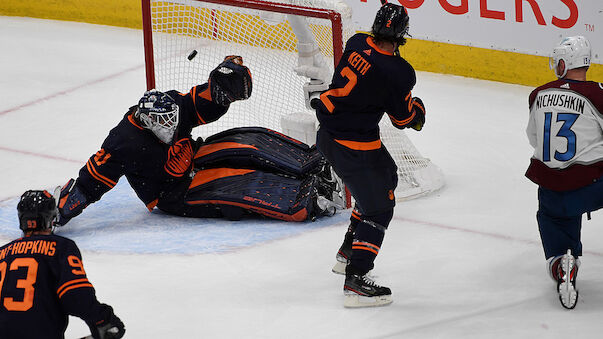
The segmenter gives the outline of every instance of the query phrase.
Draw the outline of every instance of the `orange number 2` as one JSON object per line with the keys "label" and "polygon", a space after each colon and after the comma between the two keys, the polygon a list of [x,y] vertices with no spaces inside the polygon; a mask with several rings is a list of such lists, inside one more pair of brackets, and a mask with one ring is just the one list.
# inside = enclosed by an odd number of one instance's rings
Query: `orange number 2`
{"label": "orange number 2", "polygon": [[347,66],[342,69],[340,74],[349,80],[343,88],[334,88],[327,91],[321,94],[320,97],[321,100],[330,113],[332,113],[334,109],[334,105],[329,98],[329,96],[334,97],[343,97],[348,95],[357,84],[357,75]]}

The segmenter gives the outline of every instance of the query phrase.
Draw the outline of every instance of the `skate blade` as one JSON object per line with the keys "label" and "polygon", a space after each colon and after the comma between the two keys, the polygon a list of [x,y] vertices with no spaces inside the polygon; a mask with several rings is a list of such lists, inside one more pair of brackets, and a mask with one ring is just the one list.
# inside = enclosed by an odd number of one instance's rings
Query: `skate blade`
{"label": "skate blade", "polygon": [[346,265],[347,267],[347,262],[343,262],[337,261],[337,263],[333,266],[332,271],[332,272],[336,274],[345,275]]}
{"label": "skate blade", "polygon": [[363,296],[354,293],[344,294],[344,307],[349,308],[375,307],[388,305],[392,303],[393,299],[391,295],[387,295],[371,297]]}
{"label": "skate blade", "polygon": [[560,283],[558,287],[559,299],[563,307],[567,309],[571,309],[575,308],[578,298],[578,292],[575,287],[571,282],[571,277],[570,275],[575,265],[575,258],[571,255],[571,251],[569,249],[567,253],[562,259],[561,264],[565,272],[567,272],[564,278],[564,282]]}
{"label": "skate blade", "polygon": [[567,309],[572,309],[576,306],[578,298],[578,291],[574,288],[572,284],[564,282],[564,283],[560,284],[558,292],[559,294],[559,299],[563,307]]}

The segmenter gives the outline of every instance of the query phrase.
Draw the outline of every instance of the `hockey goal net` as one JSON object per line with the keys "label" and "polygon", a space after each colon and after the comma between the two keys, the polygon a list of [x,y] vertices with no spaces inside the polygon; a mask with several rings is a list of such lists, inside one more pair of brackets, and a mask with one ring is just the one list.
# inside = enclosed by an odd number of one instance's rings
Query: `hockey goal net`
{"label": "hockey goal net", "polygon": [[[342,54],[345,41],[354,33],[351,9],[341,0],[282,0],[278,2],[251,0],[142,0],[147,89],[187,91],[193,86],[207,81],[210,71],[228,55],[241,55],[253,75],[253,93],[249,99],[232,104],[227,114],[217,121],[197,128],[193,132],[196,136],[205,137],[233,127],[260,126],[287,133],[281,123],[286,116],[313,117],[313,112],[306,108],[302,86],[310,80],[294,71],[298,66],[309,63],[323,68],[329,77]],[[399,182],[396,196],[398,200],[408,199],[434,191],[443,186],[444,180],[442,173],[430,160],[422,156],[403,131],[393,128],[387,118],[381,122],[382,139],[399,167]]]}

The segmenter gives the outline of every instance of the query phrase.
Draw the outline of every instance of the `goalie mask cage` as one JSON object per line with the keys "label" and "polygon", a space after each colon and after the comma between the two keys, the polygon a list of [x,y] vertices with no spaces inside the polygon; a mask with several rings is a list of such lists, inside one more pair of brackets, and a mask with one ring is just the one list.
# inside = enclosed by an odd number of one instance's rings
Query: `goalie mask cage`
{"label": "goalie mask cage", "polygon": [[[240,55],[253,75],[253,92],[249,99],[233,103],[226,114],[217,121],[197,128],[193,131],[194,136],[206,137],[229,128],[249,126],[260,126],[282,132],[281,118],[289,114],[303,112],[314,115],[305,105],[303,86],[310,79],[297,75],[294,69],[308,58],[325,69],[329,75],[328,82],[335,66],[341,57],[345,41],[355,33],[352,23],[351,9],[341,0],[282,0],[278,2],[251,0],[142,0],[143,24],[147,89],[189,91],[191,87],[206,82],[210,72],[228,55]],[[444,178],[440,170],[428,159],[423,157],[402,130],[394,129],[385,117],[380,124],[382,139],[398,166],[399,183],[396,192],[397,201],[412,198],[437,190],[444,185]],[[299,47],[302,42],[310,43],[315,46],[311,53]]]}

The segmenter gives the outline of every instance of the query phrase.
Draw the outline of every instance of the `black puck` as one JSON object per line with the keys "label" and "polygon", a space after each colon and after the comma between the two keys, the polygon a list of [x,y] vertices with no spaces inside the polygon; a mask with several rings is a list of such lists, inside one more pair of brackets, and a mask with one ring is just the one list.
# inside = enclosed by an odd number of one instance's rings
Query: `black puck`
{"label": "black puck", "polygon": [[187,58],[189,61],[193,59],[197,54],[198,53],[197,50],[193,50],[188,56]]}

